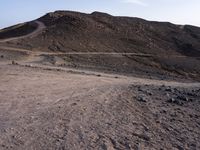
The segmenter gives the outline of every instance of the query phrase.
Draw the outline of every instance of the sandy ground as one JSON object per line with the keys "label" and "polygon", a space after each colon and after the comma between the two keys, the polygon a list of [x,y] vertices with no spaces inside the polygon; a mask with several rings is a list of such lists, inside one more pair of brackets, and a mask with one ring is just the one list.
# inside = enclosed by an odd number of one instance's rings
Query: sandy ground
{"label": "sandy ground", "polygon": [[[39,67],[27,67],[16,65],[10,65],[2,64],[0,67],[0,105],[0,149],[75,149],[157,149],[161,148],[166,149],[181,149],[200,148],[200,144],[198,140],[200,137],[200,120],[198,104],[199,104],[199,83],[180,83],[172,81],[171,82],[120,76],[95,73],[79,72],[49,67],[45,68]],[[191,101],[185,102],[181,105],[167,102],[170,97],[174,94],[166,95],[165,87],[178,89],[175,94],[186,91],[190,94]],[[143,97],[141,101],[137,98],[142,92]]]}

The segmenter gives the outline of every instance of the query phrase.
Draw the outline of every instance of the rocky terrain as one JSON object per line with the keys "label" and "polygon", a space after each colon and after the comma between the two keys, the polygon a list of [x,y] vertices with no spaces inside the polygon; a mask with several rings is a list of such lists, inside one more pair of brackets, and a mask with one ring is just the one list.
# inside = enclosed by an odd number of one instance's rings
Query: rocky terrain
{"label": "rocky terrain", "polygon": [[115,149],[127,150],[134,149],[199,149],[200,145],[199,141],[200,135],[200,117],[199,113],[200,97],[200,83],[183,83],[171,81],[162,81],[104,74],[77,72],[70,70],[63,70],[59,68],[43,68],[26,66],[10,65],[1,65],[0,92],[1,98],[0,121],[1,119],[0,130],[1,134],[0,141],[0,145],[1,149],[72,149],[106,149],[110,150]]}
{"label": "rocky terrain", "polygon": [[[24,49],[33,52],[48,52],[63,53],[63,55],[43,55],[43,57],[51,63],[56,63],[58,57],[62,62],[62,66],[84,68],[100,70],[124,74],[122,73],[133,75],[137,74],[145,76],[158,76],[158,78],[166,78],[165,75],[173,77],[188,78],[199,80],[200,66],[199,60],[200,54],[200,28],[188,25],[176,25],[166,22],[159,22],[147,21],[139,18],[123,17],[116,17],[108,14],[97,12],[90,14],[86,14],[77,12],[63,11],[55,11],[57,12],[47,14],[41,18],[37,19],[37,23],[40,22],[44,23],[45,27],[38,23],[38,27],[42,29],[33,36],[13,40],[9,40],[3,43],[1,41],[0,46],[4,46]],[[10,36],[12,32],[14,36],[18,35],[18,30],[23,35],[28,32],[30,32],[30,28],[35,28],[37,25],[34,21],[23,24],[3,30],[0,33],[0,39]],[[110,53],[117,53],[120,55],[89,55],[93,52]],[[65,55],[66,53],[70,53],[72,52],[87,52],[88,55]]]}
{"label": "rocky terrain", "polygon": [[92,149],[107,150],[147,150],[151,149],[166,150],[170,149],[177,150],[195,150],[200,149],[200,73],[200,28],[188,25],[175,25],[170,23],[147,21],[139,18],[121,17],[112,16],[108,14],[97,12],[90,14],[66,11],[58,11],[47,14],[39,19],[0,30],[0,149],[17,150],[69,149],[75,150],[79,149],[88,150]]}

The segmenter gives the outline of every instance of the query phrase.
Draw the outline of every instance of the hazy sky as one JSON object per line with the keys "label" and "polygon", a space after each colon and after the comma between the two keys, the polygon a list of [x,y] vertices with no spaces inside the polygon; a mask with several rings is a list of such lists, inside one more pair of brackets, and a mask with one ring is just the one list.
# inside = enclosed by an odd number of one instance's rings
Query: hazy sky
{"label": "hazy sky", "polygon": [[190,24],[200,26],[200,0],[0,0],[0,28],[6,27],[18,23],[33,20],[49,12],[57,10],[68,10],[79,11],[83,12],[90,13],[94,11],[100,11],[109,13],[113,15],[127,16],[131,16],[138,17],[150,20],[161,21],[168,21],[179,24]]}

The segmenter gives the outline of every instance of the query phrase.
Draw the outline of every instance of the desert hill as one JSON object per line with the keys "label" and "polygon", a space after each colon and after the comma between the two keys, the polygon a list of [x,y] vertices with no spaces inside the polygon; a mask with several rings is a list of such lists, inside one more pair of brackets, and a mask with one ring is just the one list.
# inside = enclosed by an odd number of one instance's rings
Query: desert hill
{"label": "desert hill", "polygon": [[[127,17],[115,17],[105,13],[95,12],[91,14],[87,14],[75,12],[63,11],[57,11],[53,13],[49,13],[42,17],[37,20],[43,21],[47,28],[43,32],[34,38],[30,42],[29,39],[24,41],[32,47],[37,48],[39,47],[45,50],[62,51],[68,52],[69,51],[80,51],[111,52],[139,52],[157,54],[170,54],[174,53],[175,54],[180,53],[185,55],[194,56],[200,56],[200,51],[199,53],[200,45],[200,28],[187,25],[176,25],[166,22],[155,22],[143,20],[143,19]],[[30,22],[29,24],[25,24],[20,27],[19,26],[19,30],[23,28],[30,28]],[[11,30],[6,30],[7,33],[13,31],[12,27]],[[3,37],[4,32],[0,34],[0,37]],[[34,27],[34,23],[32,26]],[[12,32],[16,32],[15,30]]]}
{"label": "desert hill", "polygon": [[[148,21],[138,18],[112,16],[108,14],[99,12],[94,12],[90,14],[68,11],[56,11],[45,15],[36,20],[43,23],[46,27],[40,32],[34,36],[29,36],[25,38],[16,39],[2,44],[5,46],[21,48],[32,51],[53,52],[57,53],[88,52],[88,55],[61,55],[57,56],[64,61],[63,66],[77,67],[107,71],[133,75],[134,74],[152,76],[177,76],[189,78],[199,79],[200,67],[199,59],[200,55],[200,28],[188,25],[177,25],[167,22],[162,22]],[[0,32],[0,38],[13,37],[19,36],[21,32],[21,36],[32,31],[36,26],[33,21],[18,26],[5,29]],[[50,63],[56,64],[57,57],[55,58],[56,55],[50,57],[45,55],[45,60],[50,61]],[[123,53],[120,57],[116,55],[100,55],[102,53]],[[97,52],[99,55],[89,55],[92,52]]]}

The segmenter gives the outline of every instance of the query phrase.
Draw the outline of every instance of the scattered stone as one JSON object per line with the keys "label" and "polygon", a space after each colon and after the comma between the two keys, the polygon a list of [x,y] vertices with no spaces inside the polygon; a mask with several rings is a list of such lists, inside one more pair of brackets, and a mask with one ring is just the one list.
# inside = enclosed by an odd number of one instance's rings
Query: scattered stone
{"label": "scattered stone", "polygon": [[196,92],[187,92],[186,95],[196,97],[198,96]]}
{"label": "scattered stone", "polygon": [[164,83],[161,87],[165,87]]}
{"label": "scattered stone", "polygon": [[12,63],[12,65],[18,65],[18,63],[13,60]]}
{"label": "scattered stone", "polygon": [[72,103],[71,106],[76,106],[78,104],[76,103]]}
{"label": "scattered stone", "polygon": [[147,94],[151,96],[153,95],[153,93],[149,91],[147,91]]}
{"label": "scattered stone", "polygon": [[166,114],[168,112],[165,110],[161,110],[160,113],[162,113]]}
{"label": "scattered stone", "polygon": [[170,98],[168,101],[169,103],[173,103],[181,106],[182,105],[184,105],[182,104],[184,103],[179,100],[174,98]]}
{"label": "scattered stone", "polygon": [[142,91],[141,87],[138,87],[138,91],[141,91],[142,93]]}
{"label": "scattered stone", "polygon": [[137,98],[138,101],[143,102],[147,102],[147,101],[144,95],[139,95]]}
{"label": "scattered stone", "polygon": [[185,93],[189,96],[194,96],[194,93],[189,92]]}
{"label": "scattered stone", "polygon": [[189,100],[186,96],[180,95],[176,97],[178,98],[177,99],[184,101],[189,101]]}
{"label": "scattered stone", "polygon": [[172,88],[170,87],[168,87],[164,90],[168,92],[173,92]]}
{"label": "scattered stone", "polygon": [[150,141],[152,139],[150,137],[144,134],[131,133],[134,135],[132,136],[137,136],[137,137],[146,141]]}
{"label": "scattered stone", "polygon": [[178,91],[178,89],[176,88],[174,88],[174,91]]}
{"label": "scattered stone", "polygon": [[175,98],[171,98],[167,101],[171,103],[175,103],[176,101],[176,99]]}
{"label": "scattered stone", "polygon": [[37,68],[35,65],[35,67],[31,64],[27,64],[23,66],[28,67]]}
{"label": "scattered stone", "polygon": [[177,144],[177,149],[180,150],[184,150],[184,148],[178,145]]}

